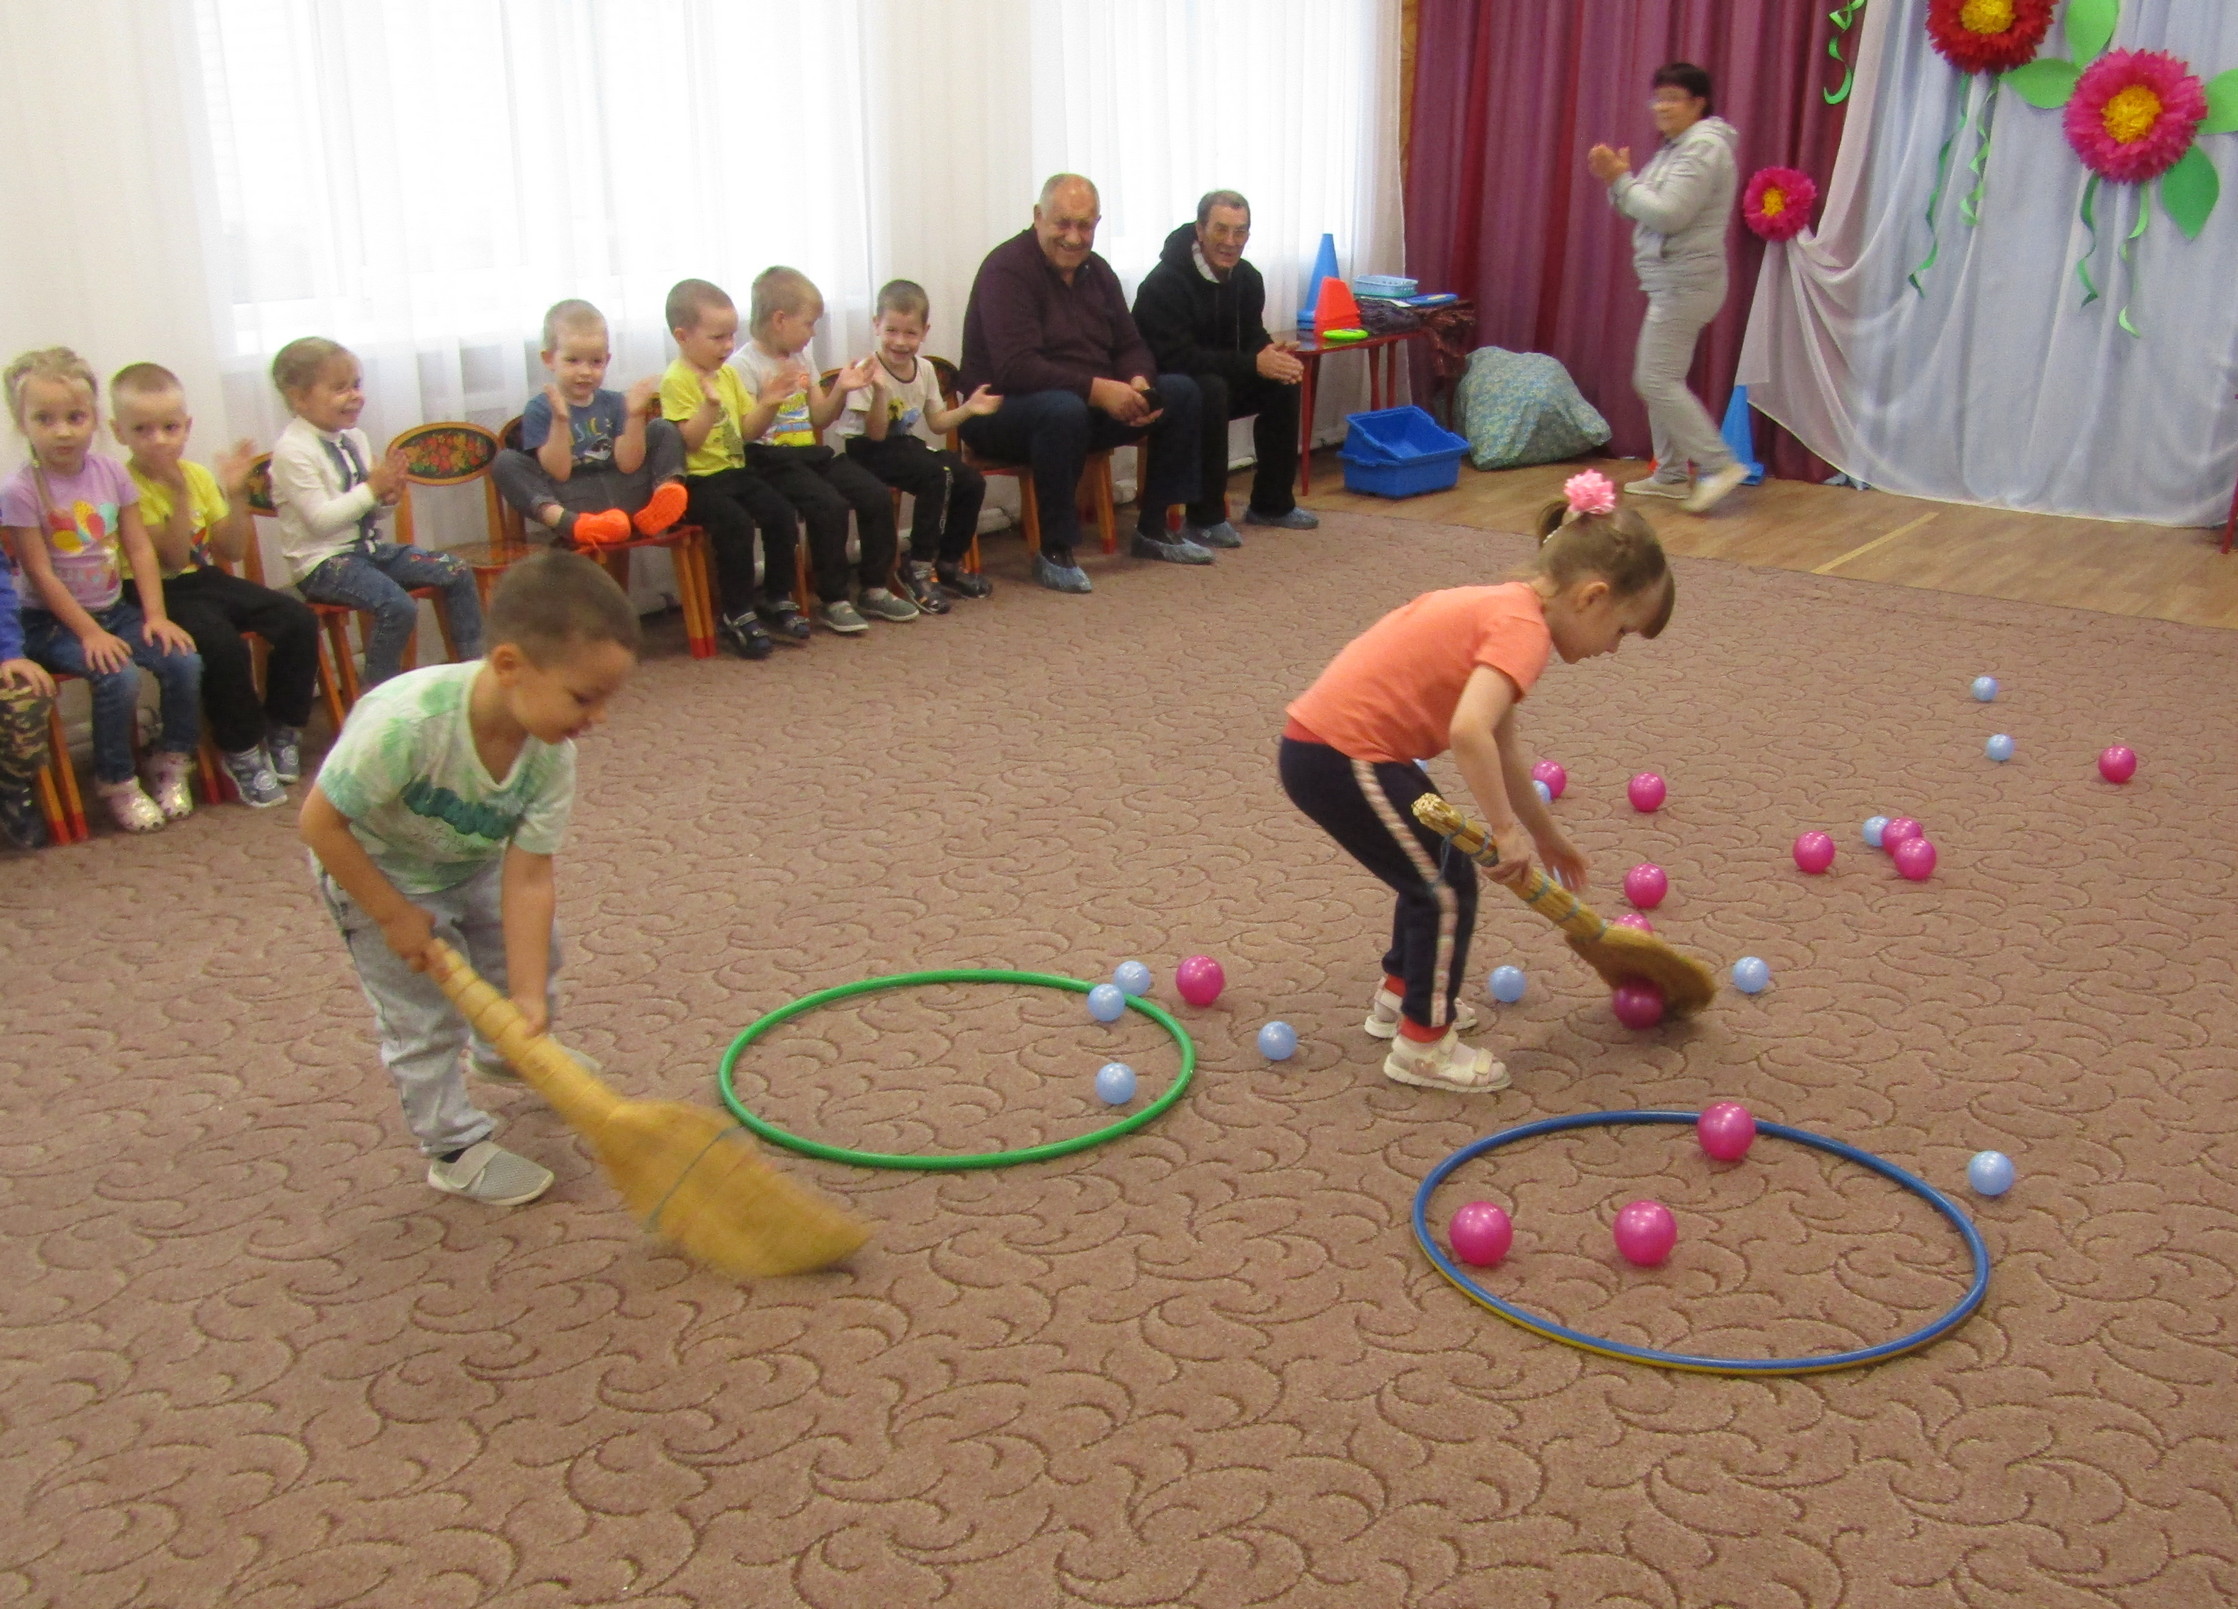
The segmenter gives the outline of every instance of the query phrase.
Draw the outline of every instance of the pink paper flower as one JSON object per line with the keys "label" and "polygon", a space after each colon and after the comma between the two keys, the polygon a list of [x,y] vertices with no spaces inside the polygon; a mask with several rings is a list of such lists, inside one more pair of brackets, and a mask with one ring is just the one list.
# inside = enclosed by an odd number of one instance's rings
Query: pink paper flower
{"label": "pink paper flower", "polygon": [[1806,173],[1792,168],[1775,166],[1759,170],[1750,180],[1743,197],[1743,217],[1749,228],[1762,239],[1789,240],[1807,226],[1817,195],[1815,183]]}
{"label": "pink paper flower", "polygon": [[2181,59],[2167,52],[2118,50],[2108,52],[2083,72],[2063,115],[2068,139],[2085,165],[2104,178],[2121,183],[2141,183],[2163,174],[2186,154],[2208,109],[2205,87]]}
{"label": "pink paper flower", "polygon": [[1598,471],[1587,470],[1574,475],[1565,481],[1563,490],[1572,516],[1587,514],[1607,515],[1614,512],[1617,506],[1616,490],[1612,482]]}

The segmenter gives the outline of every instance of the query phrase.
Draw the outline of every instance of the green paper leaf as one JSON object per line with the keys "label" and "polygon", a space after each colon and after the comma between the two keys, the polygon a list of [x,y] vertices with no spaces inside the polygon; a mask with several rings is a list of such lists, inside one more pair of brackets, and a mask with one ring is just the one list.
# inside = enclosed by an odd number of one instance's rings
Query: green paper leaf
{"label": "green paper leaf", "polygon": [[2238,132],[2238,68],[2218,74],[2207,84],[2208,114],[2198,130],[2204,134]]}
{"label": "green paper leaf", "polygon": [[2080,69],[2072,62],[2044,56],[2004,75],[2002,80],[2031,105],[2043,109],[2063,108],[2072,97],[2080,76]]}
{"label": "green paper leaf", "polygon": [[2160,199],[2172,222],[2190,239],[2197,239],[2218,202],[2221,185],[2218,169],[2195,143],[2159,181]]}
{"label": "green paper leaf", "polygon": [[2077,65],[2087,65],[2105,50],[2114,33],[2119,13],[2119,0],[2069,0],[2063,24]]}

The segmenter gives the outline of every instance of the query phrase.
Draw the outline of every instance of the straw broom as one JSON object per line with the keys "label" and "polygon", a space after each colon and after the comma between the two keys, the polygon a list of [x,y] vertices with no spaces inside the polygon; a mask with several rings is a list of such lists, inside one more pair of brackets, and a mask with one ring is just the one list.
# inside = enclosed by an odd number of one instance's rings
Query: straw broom
{"label": "straw broom", "polygon": [[686,1103],[624,1099],[546,1036],[531,1036],[517,1007],[481,978],[455,950],[438,941],[430,947],[430,973],[461,1013],[590,1144],[627,1207],[649,1229],[715,1272],[740,1279],[813,1271],[837,1263],[865,1244],[868,1226],[768,1165],[744,1131],[722,1112]]}
{"label": "straw broom", "polygon": [[[1670,1014],[1691,1017],[1712,1000],[1717,985],[1709,969],[1650,934],[1628,926],[1609,924],[1535,865],[1528,880],[1513,889],[1521,900],[1564,931],[1571,947],[1611,985],[1644,980],[1661,991]],[[1416,798],[1412,807],[1416,820],[1486,867],[1498,864],[1498,856],[1483,825],[1465,817],[1440,795],[1429,793]]]}

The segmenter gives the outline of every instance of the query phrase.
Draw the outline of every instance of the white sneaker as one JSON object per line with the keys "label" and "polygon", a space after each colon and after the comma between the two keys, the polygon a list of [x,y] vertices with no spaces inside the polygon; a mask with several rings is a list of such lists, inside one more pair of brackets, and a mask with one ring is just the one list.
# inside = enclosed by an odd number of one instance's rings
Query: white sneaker
{"label": "white sneaker", "polygon": [[1511,1080],[1505,1068],[1489,1051],[1462,1046],[1455,1031],[1449,1031],[1442,1040],[1426,1043],[1399,1038],[1382,1066],[1387,1078],[1409,1085],[1467,1093],[1492,1092],[1507,1088]]}
{"label": "white sneaker", "polygon": [[163,751],[150,762],[146,779],[147,790],[167,822],[180,820],[193,813],[194,804],[188,778],[192,760],[191,756]]}
{"label": "white sneaker", "polygon": [[1628,494],[1644,496],[1654,496],[1684,499],[1693,495],[1692,482],[1685,480],[1666,481],[1652,476],[1626,483],[1623,489]]}
{"label": "white sneaker", "polygon": [[512,1206],[532,1201],[545,1192],[555,1179],[550,1171],[485,1139],[468,1148],[451,1162],[431,1158],[427,1182],[436,1190],[495,1206]]}
{"label": "white sneaker", "polygon": [[1699,514],[1708,512],[1733,490],[1746,480],[1749,472],[1747,467],[1736,462],[1698,482],[1692,495],[1683,506],[1687,512]]}
{"label": "white sneaker", "polygon": [[[1383,1040],[1393,1040],[1398,1036],[1403,1000],[1401,995],[1379,986],[1362,1029],[1371,1036]],[[1481,1026],[1478,1014],[1466,1001],[1456,1001],[1452,1031],[1462,1035],[1473,1033]]]}

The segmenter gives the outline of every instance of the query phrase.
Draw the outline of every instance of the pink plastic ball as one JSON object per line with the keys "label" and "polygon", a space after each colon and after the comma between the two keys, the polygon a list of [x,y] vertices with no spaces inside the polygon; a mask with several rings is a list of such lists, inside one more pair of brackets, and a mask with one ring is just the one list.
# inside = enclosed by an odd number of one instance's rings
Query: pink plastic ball
{"label": "pink plastic ball", "polygon": [[1478,1267],[1495,1267],[1504,1259],[1512,1245],[1513,1229],[1509,1214],[1495,1203],[1475,1200],[1459,1208],[1450,1221],[1448,1239],[1455,1255],[1461,1262]]}
{"label": "pink plastic ball", "polygon": [[1669,890],[1669,880],[1663,869],[1654,863],[1643,863],[1630,869],[1623,880],[1623,892],[1631,903],[1643,910],[1652,910],[1664,900]]}
{"label": "pink plastic ball", "polygon": [[1183,999],[1192,1006],[1208,1006],[1216,1000],[1224,988],[1225,980],[1224,971],[1218,962],[1209,956],[1199,955],[1185,958],[1176,969],[1176,986]]}
{"label": "pink plastic ball", "polygon": [[1627,790],[1629,801],[1638,812],[1651,813],[1659,809],[1667,798],[1667,788],[1664,780],[1659,774],[1644,771],[1630,779]]}
{"label": "pink plastic ball", "polygon": [[1659,1266],[1671,1253],[1677,1238],[1677,1226],[1672,1212],[1659,1201],[1644,1199],[1629,1203],[1617,1212],[1612,1234],[1619,1253],[1634,1265],[1645,1267]]}
{"label": "pink plastic ball", "polygon": [[1793,855],[1796,865],[1807,874],[1816,875],[1825,873],[1835,861],[1836,844],[1830,835],[1822,831],[1811,831],[1798,836],[1793,847]]}
{"label": "pink plastic ball", "polygon": [[1893,854],[1899,845],[1906,840],[1923,836],[1923,828],[1915,818],[1898,817],[1889,820],[1883,828],[1881,846],[1884,851]]}
{"label": "pink plastic ball", "polygon": [[1640,979],[1618,985],[1612,992],[1612,1008],[1619,1021],[1628,1029],[1641,1030],[1653,1028],[1663,1021],[1666,1005],[1663,993],[1653,984]]}
{"label": "pink plastic ball", "polygon": [[1746,1156],[1757,1134],[1756,1123],[1750,1111],[1739,1102],[1716,1102],[1702,1111],[1697,1122],[1698,1138],[1704,1153],[1719,1161],[1737,1161]]}
{"label": "pink plastic ball", "polygon": [[1559,799],[1567,788],[1567,774],[1565,768],[1557,762],[1542,760],[1534,764],[1531,771],[1532,779],[1546,785],[1552,797]]}
{"label": "pink plastic ball", "polygon": [[1937,852],[1933,844],[1922,836],[1914,836],[1899,843],[1892,854],[1896,868],[1902,876],[1911,881],[1924,881],[1932,874],[1937,862]]}
{"label": "pink plastic ball", "polygon": [[1612,918],[1612,925],[1621,925],[1648,933],[1653,933],[1653,926],[1646,917],[1635,912],[1627,912]]}
{"label": "pink plastic ball", "polygon": [[2117,745],[2104,750],[2098,758],[2098,770],[2107,781],[2117,784],[2125,784],[2134,776],[2139,760],[2134,750],[2126,746]]}

